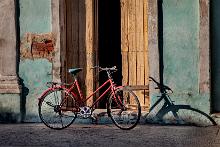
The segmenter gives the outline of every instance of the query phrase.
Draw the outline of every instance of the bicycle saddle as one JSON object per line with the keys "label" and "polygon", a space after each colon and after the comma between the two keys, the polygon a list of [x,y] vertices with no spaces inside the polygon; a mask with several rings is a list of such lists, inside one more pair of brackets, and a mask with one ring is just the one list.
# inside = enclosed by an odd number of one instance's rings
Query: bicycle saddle
{"label": "bicycle saddle", "polygon": [[78,72],[82,71],[82,68],[72,68],[74,69],[69,69],[69,73],[74,74],[72,75],[76,75]]}

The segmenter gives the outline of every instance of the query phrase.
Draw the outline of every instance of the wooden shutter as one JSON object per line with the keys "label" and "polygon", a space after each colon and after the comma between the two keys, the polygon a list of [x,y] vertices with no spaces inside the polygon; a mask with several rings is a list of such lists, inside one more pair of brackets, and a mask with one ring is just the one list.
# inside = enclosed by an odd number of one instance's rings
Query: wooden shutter
{"label": "wooden shutter", "polygon": [[[80,85],[83,91],[84,95],[85,96],[89,94],[93,91],[93,71],[89,69],[94,65],[94,60],[93,55],[94,57],[93,44],[93,1],[91,0],[66,0],[66,21],[65,25],[66,29],[66,48],[65,53],[64,70],[63,81],[69,83],[73,80],[72,76],[68,73],[68,69],[70,68],[74,68],[78,67],[83,68],[83,71],[79,73],[79,77]],[[90,105],[93,101],[92,97],[88,102]]]}
{"label": "wooden shutter", "polygon": [[121,41],[122,65],[123,85],[129,85],[138,87],[142,87],[138,91],[136,87],[136,93],[139,98],[141,105],[147,107],[149,106],[149,99],[148,90],[143,90],[143,87],[147,87],[148,87],[149,83],[148,77],[149,77],[148,55],[148,51],[147,26],[147,0],[121,0]]}

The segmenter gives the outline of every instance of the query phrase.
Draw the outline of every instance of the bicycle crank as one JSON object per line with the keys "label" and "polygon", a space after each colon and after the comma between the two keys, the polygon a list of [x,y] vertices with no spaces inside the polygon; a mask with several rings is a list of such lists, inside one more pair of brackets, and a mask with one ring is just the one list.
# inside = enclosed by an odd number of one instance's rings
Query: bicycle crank
{"label": "bicycle crank", "polygon": [[90,107],[84,106],[85,107],[80,107],[79,115],[80,117],[85,119],[91,117],[92,113],[92,109]]}

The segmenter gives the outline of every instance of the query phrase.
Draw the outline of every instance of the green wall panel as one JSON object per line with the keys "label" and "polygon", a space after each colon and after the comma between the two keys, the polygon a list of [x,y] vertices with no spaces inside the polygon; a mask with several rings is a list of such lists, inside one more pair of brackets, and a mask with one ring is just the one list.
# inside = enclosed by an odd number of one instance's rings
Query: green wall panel
{"label": "green wall panel", "polygon": [[[23,81],[22,104],[22,109],[25,116],[25,121],[29,121],[34,122],[39,120],[38,111],[38,103],[37,99],[40,95],[46,88],[45,86],[46,82],[52,80],[51,71],[52,73],[52,63],[43,57],[39,59],[29,59],[21,58],[19,65],[19,76]],[[19,0],[20,16],[19,15],[20,35],[21,39],[24,37],[25,33],[33,33],[37,34],[42,33],[47,33],[52,31],[51,24],[52,24],[51,7],[51,0]]]}
{"label": "green wall panel", "polygon": [[203,95],[199,94],[199,0],[163,0],[163,52],[164,74],[163,72],[164,79],[164,83],[170,86],[174,91],[172,97],[177,103],[184,104],[189,104],[195,107],[203,110],[209,112],[210,105],[207,103],[209,95]]}
{"label": "green wall panel", "polygon": [[52,21],[51,14],[51,0],[19,0],[20,8],[20,33],[21,37],[27,32],[40,33],[51,32],[51,19]]}
{"label": "green wall panel", "polygon": [[46,87],[45,83],[52,80],[51,78],[52,64],[45,59],[39,59],[33,60],[25,59],[27,60],[23,60],[20,64],[20,70],[19,74],[23,81],[23,86],[24,92],[23,90],[23,95],[22,99],[23,99],[22,105],[26,115],[26,121],[35,121],[39,119],[38,116],[38,98],[47,87]]}

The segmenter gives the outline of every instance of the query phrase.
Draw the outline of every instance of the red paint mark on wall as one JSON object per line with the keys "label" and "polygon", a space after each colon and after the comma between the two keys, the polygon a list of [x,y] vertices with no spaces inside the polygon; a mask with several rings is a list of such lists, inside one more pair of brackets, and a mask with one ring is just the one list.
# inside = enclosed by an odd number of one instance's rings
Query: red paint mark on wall
{"label": "red paint mark on wall", "polygon": [[54,54],[55,39],[54,38],[52,34],[53,33],[41,34],[26,33],[22,40],[21,39],[21,44],[20,51],[22,60],[23,59],[32,58],[30,59],[41,58],[45,58],[49,60],[50,61],[52,61]]}

